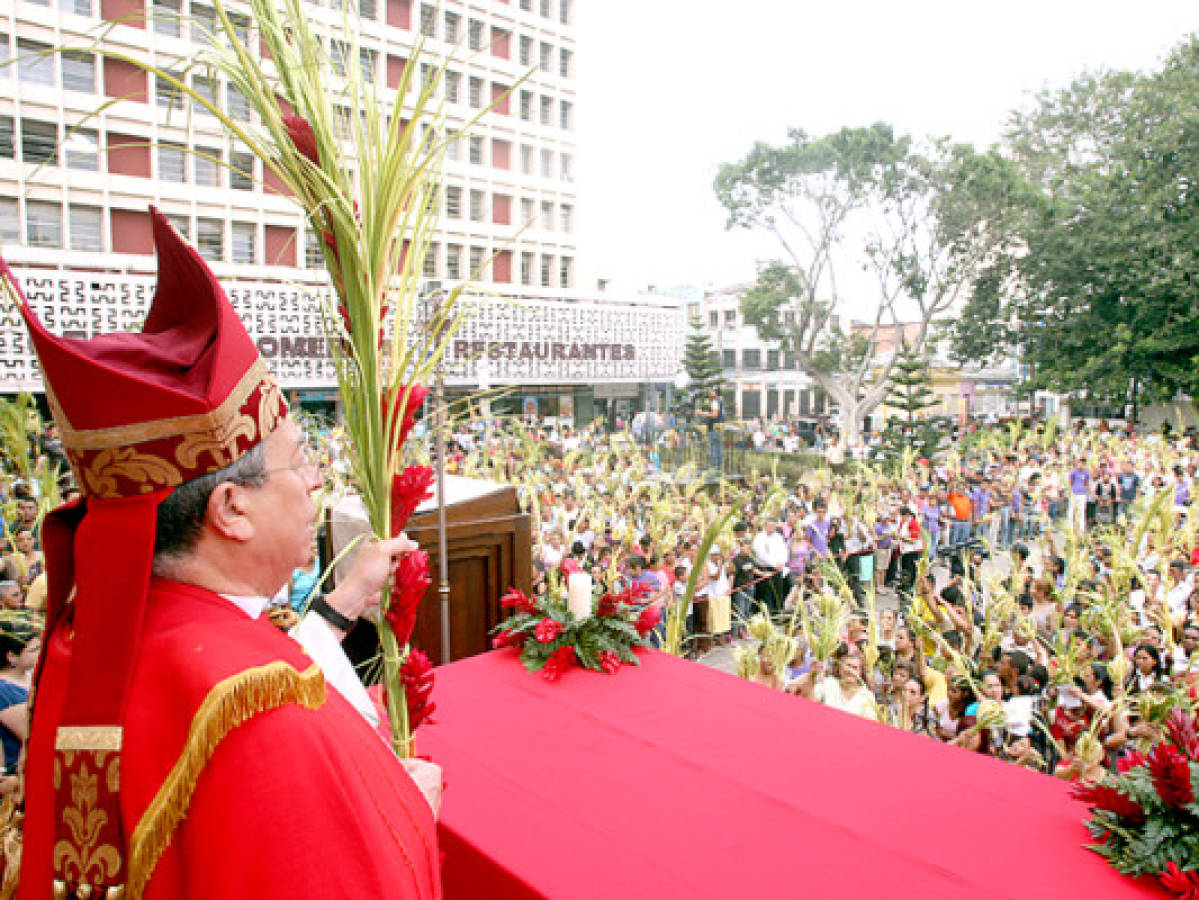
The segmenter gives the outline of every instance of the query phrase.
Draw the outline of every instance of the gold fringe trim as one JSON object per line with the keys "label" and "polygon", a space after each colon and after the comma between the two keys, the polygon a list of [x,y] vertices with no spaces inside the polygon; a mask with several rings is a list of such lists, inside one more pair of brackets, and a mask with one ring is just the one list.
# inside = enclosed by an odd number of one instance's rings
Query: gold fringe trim
{"label": "gold fringe trim", "polygon": [[0,805],[0,854],[3,858],[3,875],[0,881],[0,900],[10,900],[15,896],[19,881],[19,874],[23,842],[23,816],[18,807],[15,795],[8,795]]}
{"label": "gold fringe trim", "polygon": [[134,830],[129,842],[129,862],[126,896],[129,900],[139,900],[176,827],[185,816],[200,773],[211,758],[220,742],[232,731],[256,715],[293,702],[311,710],[319,708],[325,701],[326,689],[323,673],[315,663],[301,674],[283,660],[246,670],[217,683],[208,694],[193,718],[183,752]]}

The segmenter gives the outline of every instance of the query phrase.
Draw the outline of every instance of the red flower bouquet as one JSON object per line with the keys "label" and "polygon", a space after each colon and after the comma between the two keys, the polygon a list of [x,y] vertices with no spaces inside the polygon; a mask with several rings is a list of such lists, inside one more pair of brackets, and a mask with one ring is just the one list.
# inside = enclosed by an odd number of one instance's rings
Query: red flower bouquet
{"label": "red flower bouquet", "polygon": [[1092,814],[1086,826],[1097,842],[1090,847],[1120,871],[1133,876],[1156,875],[1166,889],[1181,897],[1199,899],[1199,805],[1196,801],[1196,787],[1199,783],[1199,742],[1195,738],[1199,721],[1195,714],[1176,708],[1166,722],[1167,738],[1153,747],[1148,756],[1133,753],[1118,766],[1119,772],[1096,784],[1077,787],[1074,795],[1091,806]]}
{"label": "red flower bouquet", "polygon": [[518,651],[526,668],[531,671],[541,671],[547,680],[556,681],[573,665],[614,675],[622,665],[639,665],[635,648],[648,646],[647,636],[657,622],[660,615],[655,608],[640,609],[631,591],[605,594],[595,604],[596,614],[579,620],[567,609],[565,598],[549,596],[534,600],[513,588],[500,599],[500,606],[511,614],[493,630],[492,648],[512,647]]}

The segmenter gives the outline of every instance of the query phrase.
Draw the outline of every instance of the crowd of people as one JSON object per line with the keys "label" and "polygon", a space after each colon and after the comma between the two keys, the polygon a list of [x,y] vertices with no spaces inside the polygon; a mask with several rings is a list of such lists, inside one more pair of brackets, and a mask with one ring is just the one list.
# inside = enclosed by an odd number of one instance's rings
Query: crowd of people
{"label": "crowd of people", "polygon": [[[461,472],[513,482],[536,521],[533,583],[538,592],[561,590],[564,574],[588,569],[605,591],[633,587],[648,605],[688,602],[688,654],[709,661],[729,659],[712,648],[731,644],[743,675],[812,700],[1062,777],[1094,781],[1127,754],[1155,743],[1170,709],[1194,705],[1199,683],[1199,505],[1192,505],[1199,456],[1192,436],[1141,435],[1083,428],[979,429],[935,457],[814,469],[794,483],[750,472],[737,484],[688,469],[664,475],[638,444],[595,428],[576,434],[568,450],[548,429],[480,429],[453,462]],[[709,531],[716,533],[705,559],[699,556]]]}

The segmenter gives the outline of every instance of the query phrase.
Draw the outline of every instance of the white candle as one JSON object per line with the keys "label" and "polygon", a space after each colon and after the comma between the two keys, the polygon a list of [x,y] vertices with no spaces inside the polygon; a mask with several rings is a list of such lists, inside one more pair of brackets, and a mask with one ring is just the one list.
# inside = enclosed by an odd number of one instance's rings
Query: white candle
{"label": "white candle", "polygon": [[569,612],[577,619],[581,620],[590,616],[592,611],[592,590],[593,578],[587,573],[572,573],[567,580],[568,591],[567,604]]}

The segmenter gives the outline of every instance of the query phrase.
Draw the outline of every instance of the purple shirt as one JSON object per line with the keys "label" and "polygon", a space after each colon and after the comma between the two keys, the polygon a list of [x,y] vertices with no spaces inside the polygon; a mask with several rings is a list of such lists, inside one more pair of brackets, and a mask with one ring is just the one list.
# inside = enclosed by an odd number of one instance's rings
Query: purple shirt
{"label": "purple shirt", "polygon": [[822,557],[828,555],[828,536],[831,526],[831,519],[813,519],[807,526],[809,540],[816,555]]}
{"label": "purple shirt", "polygon": [[1071,492],[1075,495],[1086,495],[1091,479],[1090,473],[1086,470],[1082,468],[1076,468],[1070,471],[1068,476]]}

